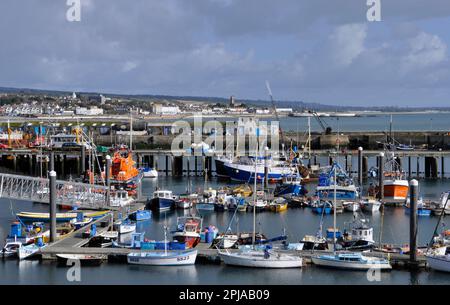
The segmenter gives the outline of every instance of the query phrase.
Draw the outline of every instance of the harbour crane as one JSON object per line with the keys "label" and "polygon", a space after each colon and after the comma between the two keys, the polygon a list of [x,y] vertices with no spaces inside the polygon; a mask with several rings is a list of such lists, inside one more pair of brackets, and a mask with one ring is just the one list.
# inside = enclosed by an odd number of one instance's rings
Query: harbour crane
{"label": "harbour crane", "polygon": [[326,122],[322,120],[316,111],[312,110],[308,110],[308,113],[312,114],[316,119],[326,135],[327,135],[331,134],[332,130],[332,128],[325,123]]}
{"label": "harbour crane", "polygon": [[[269,81],[266,80],[266,87],[268,91],[268,95],[269,94],[272,106],[277,122],[280,122],[278,114],[276,108],[275,101],[274,101],[271,89],[269,82]],[[284,134],[283,134],[281,126],[279,126],[279,132],[282,144],[285,144]]]}

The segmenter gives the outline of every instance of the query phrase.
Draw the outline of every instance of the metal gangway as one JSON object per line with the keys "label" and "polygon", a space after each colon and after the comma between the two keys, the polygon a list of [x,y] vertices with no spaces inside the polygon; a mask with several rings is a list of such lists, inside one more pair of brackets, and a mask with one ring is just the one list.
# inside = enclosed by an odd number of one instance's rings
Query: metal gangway
{"label": "metal gangway", "polygon": [[[91,209],[111,209],[106,202],[107,186],[88,184],[70,181],[56,180],[56,204],[61,205],[84,208]],[[33,177],[18,175],[0,173],[0,198],[4,198],[44,203],[50,203],[50,194],[49,179],[45,178]]]}

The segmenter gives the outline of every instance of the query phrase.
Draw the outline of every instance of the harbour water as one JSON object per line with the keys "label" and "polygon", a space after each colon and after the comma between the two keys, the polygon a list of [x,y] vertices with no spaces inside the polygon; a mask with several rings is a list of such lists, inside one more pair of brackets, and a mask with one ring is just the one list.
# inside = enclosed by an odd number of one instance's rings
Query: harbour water
{"label": "harbour water", "polygon": [[[248,272],[244,269],[221,265],[199,264],[183,267],[167,267],[133,266],[124,264],[106,263],[98,267],[81,267],[81,282],[69,282],[66,277],[67,269],[52,262],[35,260],[25,261],[5,260],[0,262],[0,284],[7,284],[189,284],[273,284],[277,285],[296,284],[450,284],[450,278],[448,274],[431,271],[412,272],[397,270],[381,274],[381,281],[368,282],[366,272],[353,272],[323,269],[308,265],[301,269],[285,270],[252,270]],[[269,237],[279,235],[285,228],[291,242],[297,242],[306,234],[317,234],[320,218],[309,209],[289,209],[283,213],[262,212],[257,215],[257,227]],[[383,227],[383,243],[408,244],[409,218],[402,207],[397,208],[386,208]],[[0,204],[0,240],[3,241],[9,229],[9,224],[14,218],[12,211],[48,211],[47,205],[1,199]],[[151,220],[140,223],[137,230],[145,233],[146,238],[159,240],[163,239],[163,224],[166,223],[172,230],[175,226],[177,217],[190,212],[177,210],[157,217],[154,215]],[[143,193],[148,196],[156,187],[172,189],[176,194],[186,191],[187,178],[160,177],[156,180],[143,180]],[[448,180],[427,180],[420,179],[422,194],[426,197],[437,197],[443,191],[448,189]],[[204,217],[203,226],[214,225],[222,231],[228,226],[232,213],[226,212],[219,213],[210,212],[202,215]],[[437,218],[433,217],[419,217],[419,245],[425,245],[429,240],[436,224]],[[252,231],[252,213],[239,213],[238,220],[231,226],[234,231],[238,225],[240,231]],[[374,238],[378,239],[381,220],[381,214],[367,215],[375,229]],[[352,213],[337,214],[338,227],[343,229],[346,222],[352,221]],[[202,177],[190,177],[193,189],[202,189],[206,186]],[[228,184],[212,178],[207,185],[213,187]],[[333,215],[325,216],[324,229],[332,225]],[[308,186],[311,191],[314,187]]]}

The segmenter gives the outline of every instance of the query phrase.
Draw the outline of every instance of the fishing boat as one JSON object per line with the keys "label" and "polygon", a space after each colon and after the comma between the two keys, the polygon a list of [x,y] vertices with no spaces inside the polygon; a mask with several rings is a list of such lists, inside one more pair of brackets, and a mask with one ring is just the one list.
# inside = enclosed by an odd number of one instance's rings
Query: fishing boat
{"label": "fishing boat", "polygon": [[313,204],[313,212],[320,215],[324,214],[328,215],[332,213],[333,209],[333,205],[332,203],[328,201],[321,200]]}
{"label": "fishing boat", "polygon": [[247,204],[244,198],[238,195],[238,197],[234,197],[227,202],[227,205],[228,211],[233,211],[237,209],[237,210],[241,211],[245,211],[247,207]]}
{"label": "fishing boat", "polygon": [[147,201],[146,208],[147,209],[157,212],[160,211],[166,211],[172,209],[176,206],[176,203],[177,197],[173,195],[172,191],[168,190],[158,190],[153,193],[153,198],[152,198]]}
{"label": "fishing boat", "polygon": [[187,248],[193,248],[197,246],[201,239],[202,218],[190,216],[191,217],[177,217],[177,230],[173,234],[173,239],[181,243],[185,243]]}
{"label": "fishing boat", "polygon": [[242,184],[244,185],[240,185],[234,188],[232,191],[235,196],[239,195],[243,197],[249,197],[251,196],[253,191],[252,191],[251,187],[247,184]]}
{"label": "fishing boat", "polygon": [[[267,164],[267,171],[268,181],[271,183],[275,183],[282,180],[286,176],[291,175],[295,172],[295,168],[286,162],[276,162],[271,159],[261,162],[257,162],[265,157],[239,157],[235,159],[224,161],[222,165],[227,177],[228,177],[232,180],[237,181],[251,183],[255,177],[258,182],[263,182],[265,175],[265,167]],[[258,164],[256,167],[253,165]]]}
{"label": "fishing boat", "polygon": [[128,215],[128,219],[135,221],[143,221],[151,219],[152,214],[151,211],[147,210],[138,210]]}
{"label": "fishing boat", "polygon": [[141,265],[164,266],[172,266],[191,265],[195,264],[196,259],[197,255],[197,250],[178,251],[172,250],[168,250],[165,252],[142,252],[138,253],[136,252],[127,254],[127,262],[130,264]]}
{"label": "fishing boat", "polygon": [[116,191],[115,190],[113,198],[111,198],[110,202],[110,206],[115,207],[121,207],[125,206],[130,205],[135,201],[131,196],[130,198],[128,191],[121,189]]}
{"label": "fishing boat", "polygon": [[30,258],[36,254],[41,248],[46,246],[45,242],[44,244],[42,238],[40,238],[35,242],[37,243],[26,244],[28,245],[23,245],[19,247],[17,253],[20,260],[24,260],[25,259]]}
{"label": "fishing boat", "polygon": [[289,207],[293,207],[300,208],[310,206],[309,201],[306,197],[302,196],[290,196],[284,198],[288,199],[288,203]]}
{"label": "fishing boat", "polygon": [[304,245],[303,246],[302,250],[328,250],[328,243],[326,239],[319,235],[320,236],[305,235],[303,239],[299,242]]}
{"label": "fishing boat", "polygon": [[176,202],[176,207],[180,209],[189,209],[193,207],[199,201],[198,198],[198,194],[194,193],[192,194],[181,194]]}
{"label": "fishing boat", "polygon": [[368,250],[373,248],[375,243],[373,236],[373,227],[368,225],[369,221],[368,219],[359,217],[355,213],[353,221],[349,225],[349,230],[345,229],[341,239],[338,240],[339,244],[343,249],[348,250]]}
{"label": "fishing boat", "polygon": [[127,260],[129,264],[145,265],[168,266],[193,265],[195,262],[197,255],[197,250],[168,250],[167,235],[167,228],[168,227],[164,226],[164,252],[139,252],[141,253],[134,252],[127,254]]}
{"label": "fishing boat", "polygon": [[[356,200],[358,196],[358,191],[353,181],[337,162],[334,162],[332,166],[324,168],[324,171],[320,173],[319,178],[319,182],[316,191],[317,196],[321,199],[334,199],[334,193],[336,193],[336,200]],[[337,172],[335,180],[333,174],[333,173]]]}
{"label": "fishing boat", "polygon": [[360,202],[362,210],[371,213],[377,212],[379,211],[382,204],[381,202],[375,199],[364,199],[360,201]]}
{"label": "fishing boat", "polygon": [[[417,201],[417,215],[420,216],[431,216],[432,211],[431,208],[427,207],[421,196]],[[405,213],[408,214],[410,213],[410,198],[408,197],[406,202],[405,205]]]}
{"label": "fishing boat", "polygon": [[142,167],[143,177],[144,178],[158,178],[158,172],[157,170],[150,167],[144,167],[143,169]]}
{"label": "fishing boat", "polygon": [[[70,222],[72,219],[77,217],[77,213],[82,212],[85,217],[89,217],[95,220],[104,216],[110,212],[108,210],[102,211],[90,211],[74,210],[69,212],[63,213],[56,213],[56,222]],[[16,217],[21,221],[25,223],[34,222],[50,222],[50,217],[49,213],[27,212],[21,212],[16,214]]]}
{"label": "fishing boat", "polygon": [[[107,260],[107,256],[105,255],[99,255],[79,254],[56,254],[58,264],[61,266],[67,266],[67,262],[75,261],[79,262],[81,266],[99,266],[103,261]],[[69,264],[70,267],[73,264]]]}
{"label": "fishing boat", "polygon": [[302,196],[306,194],[306,191],[303,186],[302,183],[303,180],[301,175],[297,173],[293,175],[289,175],[283,178],[280,184],[277,185],[274,191],[274,196],[284,196],[288,195],[293,196]]}
{"label": "fishing boat", "polygon": [[[253,223],[252,246],[252,250],[247,251],[242,248],[238,253],[231,253],[227,250],[224,251],[218,250],[218,254],[225,264],[229,265],[245,267],[264,268],[298,268],[302,266],[302,258],[298,256],[283,254],[282,253],[273,251],[268,244],[263,250],[255,248],[256,242],[256,215],[257,199],[256,186],[257,180],[255,176],[254,182],[253,197],[254,206],[253,204]],[[256,175],[258,165],[255,159],[254,165],[254,169],[253,173]],[[255,155],[258,155],[258,144],[257,142]],[[259,136],[259,130],[258,128],[255,135]]]}
{"label": "fishing boat", "polygon": [[[312,256],[312,262],[318,266],[336,268],[350,270],[368,270],[373,268],[377,268],[379,270],[388,270],[392,269],[391,265],[387,260],[379,258],[362,255],[361,253],[339,253],[336,251],[337,239],[336,214],[336,210],[333,219],[333,254],[329,255],[324,255]],[[333,204],[335,210],[336,208],[336,193],[335,191],[334,201]],[[335,169],[333,175],[336,180],[337,173]],[[335,183],[334,185],[335,189],[337,187]]]}
{"label": "fishing boat", "polygon": [[251,211],[255,210],[258,212],[265,211],[268,207],[269,206],[267,200],[261,198],[254,201],[248,203],[248,207]]}
{"label": "fishing boat", "polygon": [[286,199],[282,197],[277,197],[271,202],[269,206],[271,211],[275,212],[279,212],[286,211],[288,207],[288,204]]}
{"label": "fishing boat", "polygon": [[82,216],[80,217],[75,218],[70,221],[70,224],[74,226],[76,230],[77,229],[81,229],[80,228],[85,226],[92,222],[93,219],[89,217],[85,217],[81,214]]}
{"label": "fishing boat", "polygon": [[356,212],[360,210],[360,203],[355,201],[345,201],[342,203],[345,210],[351,212]]}
{"label": "fishing boat", "polygon": [[126,219],[124,220],[119,220],[113,223],[115,228],[119,233],[120,234],[126,234],[135,232],[136,228],[136,223],[129,221],[131,220]]}

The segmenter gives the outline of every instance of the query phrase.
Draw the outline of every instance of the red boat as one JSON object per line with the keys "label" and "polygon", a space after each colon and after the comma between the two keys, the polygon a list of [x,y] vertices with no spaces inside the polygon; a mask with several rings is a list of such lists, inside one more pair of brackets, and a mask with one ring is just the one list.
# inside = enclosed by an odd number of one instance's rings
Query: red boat
{"label": "red boat", "polygon": [[173,239],[181,243],[185,243],[187,249],[193,248],[197,246],[201,239],[202,218],[196,217],[177,217],[177,231],[175,231],[173,235]]}

